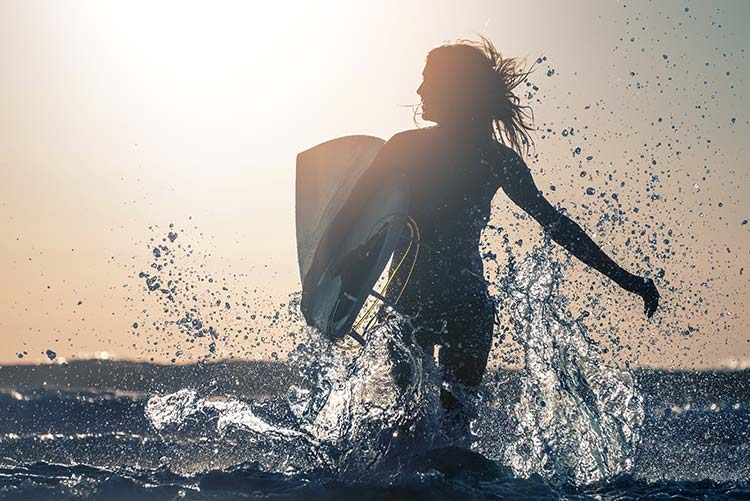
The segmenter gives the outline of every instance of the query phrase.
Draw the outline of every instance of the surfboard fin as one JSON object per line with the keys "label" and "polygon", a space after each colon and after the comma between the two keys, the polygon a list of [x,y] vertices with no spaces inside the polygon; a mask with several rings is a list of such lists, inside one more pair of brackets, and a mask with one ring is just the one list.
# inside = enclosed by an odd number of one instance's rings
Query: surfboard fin
{"label": "surfboard fin", "polygon": [[353,329],[347,334],[354,339],[356,341],[363,347],[367,346],[366,345],[366,341],[364,337],[359,334]]}
{"label": "surfboard fin", "polygon": [[397,307],[396,306],[394,302],[388,299],[378,292],[374,290],[372,290],[368,293],[380,301],[384,304],[393,308]]}

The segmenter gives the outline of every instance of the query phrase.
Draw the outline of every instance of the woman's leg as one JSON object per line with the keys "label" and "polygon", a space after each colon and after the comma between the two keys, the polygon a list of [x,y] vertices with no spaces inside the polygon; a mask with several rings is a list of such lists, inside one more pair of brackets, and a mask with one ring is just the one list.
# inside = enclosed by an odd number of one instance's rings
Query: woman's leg
{"label": "woman's leg", "polygon": [[439,351],[439,362],[444,372],[444,384],[440,395],[445,414],[444,431],[449,440],[460,446],[469,446],[471,439],[470,424],[477,414],[475,397],[485,371],[491,346],[494,327],[495,309],[491,301],[482,297],[474,297],[469,300],[461,302],[460,311],[455,311],[448,321],[444,344]]}
{"label": "woman's leg", "polygon": [[440,351],[439,361],[444,370],[444,380],[451,384],[457,383],[467,386],[478,386],[485,371],[491,347],[494,327],[495,309],[493,302],[483,294],[478,295],[462,302],[447,318],[445,342]]}

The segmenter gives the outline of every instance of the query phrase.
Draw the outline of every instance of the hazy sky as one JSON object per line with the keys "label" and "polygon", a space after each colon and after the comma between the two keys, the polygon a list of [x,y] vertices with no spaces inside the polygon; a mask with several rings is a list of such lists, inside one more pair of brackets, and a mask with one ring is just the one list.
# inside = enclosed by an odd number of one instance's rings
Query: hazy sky
{"label": "hazy sky", "polygon": [[[594,310],[588,326],[604,340],[615,331],[633,348],[625,356],[644,365],[699,367],[750,363],[750,286],[750,209],[746,143],[748,137],[748,2],[639,1],[335,2],[138,2],[9,0],[0,3],[0,263],[0,363],[45,362],[48,348],[68,359],[106,351],[119,358],[190,361],[175,353],[207,354],[204,340],[183,347],[172,332],[175,321],[147,291],[138,271],[149,271],[154,244],[172,246],[183,281],[195,280],[195,288],[234,309],[208,315],[218,331],[233,331],[234,341],[218,346],[213,356],[265,357],[284,342],[268,342],[282,326],[272,314],[299,286],[294,235],[294,165],[296,153],[331,138],[360,132],[387,138],[397,131],[414,127],[412,110],[426,51],[446,41],[486,34],[506,56],[545,57],[522,91],[537,116],[537,158],[528,160],[538,184],[552,202],[561,204],[630,270],[656,275],[664,306],[650,323],[634,313],[638,301],[608,284],[605,305],[588,304],[586,285],[604,283],[577,265],[562,292],[572,297],[575,311]],[[529,245],[539,241],[541,231],[529,220],[511,229]],[[512,220],[507,201],[498,195],[496,221]],[[611,193],[617,193],[623,216],[614,221]],[[170,230],[179,236],[175,242],[162,241]]]}

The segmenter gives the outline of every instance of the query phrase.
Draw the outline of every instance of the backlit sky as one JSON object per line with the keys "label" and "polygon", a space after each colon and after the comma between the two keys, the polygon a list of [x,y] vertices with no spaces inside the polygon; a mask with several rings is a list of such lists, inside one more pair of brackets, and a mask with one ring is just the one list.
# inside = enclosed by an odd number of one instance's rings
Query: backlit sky
{"label": "backlit sky", "polygon": [[[590,231],[611,206],[585,191],[618,192],[622,208],[637,225],[611,223],[596,238],[632,271],[659,273],[664,307],[650,323],[635,314],[637,300],[605,285],[607,320],[634,349],[628,355],[635,364],[706,368],[750,363],[749,271],[750,267],[750,193],[746,143],[749,136],[748,65],[750,3],[674,1],[298,2],[139,2],[7,0],[0,7],[0,363],[46,362],[48,349],[69,360],[105,351],[120,359],[171,361],[176,342],[149,327],[166,319],[136,274],[153,262],[151,237],[161,241],[173,223],[179,242],[194,249],[184,272],[218,277],[259,312],[245,346],[220,346],[215,356],[268,357],[274,343],[258,342],[267,325],[259,322],[299,287],[294,236],[294,165],[296,153],[333,137],[362,133],[384,137],[414,126],[412,112],[426,51],[446,41],[484,34],[506,55],[545,59],[530,79],[538,88],[529,99],[536,114],[538,160],[529,163],[540,188]],[[217,329],[244,330],[252,320],[232,316],[215,317]],[[513,230],[529,244],[539,240],[540,231],[528,220]],[[647,264],[625,242],[631,237],[652,259]],[[506,200],[498,196],[497,220],[511,217]],[[602,284],[576,267],[571,276]],[[573,301],[575,310],[591,309],[583,296]],[[178,351],[206,350],[201,344]],[[570,283],[569,295],[584,287]]]}

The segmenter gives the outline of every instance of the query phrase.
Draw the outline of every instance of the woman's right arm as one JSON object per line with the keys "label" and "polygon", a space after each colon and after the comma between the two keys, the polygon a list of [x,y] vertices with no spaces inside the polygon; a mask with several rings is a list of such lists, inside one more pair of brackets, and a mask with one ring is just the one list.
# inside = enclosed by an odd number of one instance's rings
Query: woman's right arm
{"label": "woman's right arm", "polygon": [[369,194],[374,193],[376,188],[399,176],[404,176],[406,172],[403,168],[407,145],[407,136],[410,130],[396,134],[386,142],[371,163],[358,180],[351,192],[349,197],[334,219],[331,226],[341,228],[348,227],[355,222],[355,218],[360,214],[363,206],[369,199]]}

